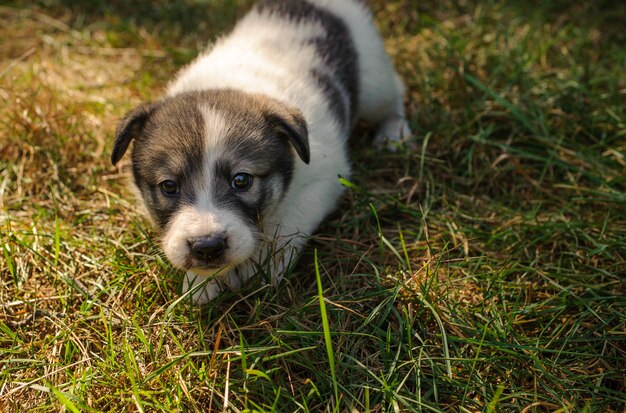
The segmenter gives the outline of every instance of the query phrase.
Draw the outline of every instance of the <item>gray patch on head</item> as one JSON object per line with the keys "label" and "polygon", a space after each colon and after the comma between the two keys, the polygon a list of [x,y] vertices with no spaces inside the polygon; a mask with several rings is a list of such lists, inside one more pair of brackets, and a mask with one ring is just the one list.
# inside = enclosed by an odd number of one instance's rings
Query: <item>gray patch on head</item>
{"label": "gray patch on head", "polygon": [[[132,167],[134,180],[155,223],[162,229],[166,227],[171,217],[181,205],[193,204],[197,197],[197,182],[202,179],[206,152],[212,149],[206,146],[213,131],[207,130],[204,114],[207,108],[218,112],[226,122],[226,136],[219,136],[220,156],[212,173],[212,197],[219,206],[235,211],[252,225],[258,225],[270,201],[281,194],[274,193],[279,187],[285,192],[291,181],[296,153],[307,162],[309,157],[306,125],[299,111],[267,97],[248,94],[233,90],[208,90],[175,95],[151,106],[149,111],[143,110],[133,111],[120,127],[114,153],[121,158],[130,141],[134,141],[132,152]],[[249,194],[233,191],[230,185],[232,177],[239,172],[251,173],[256,178],[253,184],[258,186]],[[181,190],[176,196],[164,196],[158,185],[165,180],[174,180]],[[242,163],[252,170],[241,171],[236,168]]]}
{"label": "gray patch on head", "polygon": [[[292,138],[285,136],[284,125],[294,123],[293,127],[297,129],[297,123],[303,121],[297,113],[292,113],[290,108],[272,99],[259,95],[252,95],[232,90],[211,91],[212,99],[219,101],[212,109],[220,112],[230,125],[223,139],[221,156],[214,166],[213,200],[220,206],[236,212],[248,221],[258,225],[261,221],[272,200],[280,197],[288,187],[291,181],[295,161]],[[230,186],[231,180],[236,173],[247,173],[253,175],[253,184],[249,190],[233,190]],[[275,193],[278,189],[282,193]]]}
{"label": "gray patch on head", "polygon": [[[164,228],[171,216],[181,204],[192,204],[196,197],[193,182],[201,177],[205,142],[204,121],[199,106],[200,100],[198,96],[190,95],[181,95],[163,100],[146,123],[143,134],[136,138],[132,154],[134,179],[143,196],[149,211],[160,227]],[[177,197],[167,197],[160,191],[159,184],[165,180],[174,180],[181,190]]]}
{"label": "gray patch on head", "polygon": [[[141,194],[147,209],[156,224],[163,229],[181,203],[192,203],[195,198],[193,186],[188,184],[200,174],[202,170],[204,139],[204,128],[202,115],[198,107],[198,96],[190,95],[182,95],[172,98],[167,98],[158,103],[143,106],[131,112],[124,120],[118,129],[112,159],[115,164],[123,155],[132,140],[132,169],[134,182]],[[158,184],[165,180],[172,180],[178,183],[181,189],[178,197],[167,197],[162,194]]]}
{"label": "gray patch on head", "polygon": [[[344,21],[330,12],[303,0],[264,0],[256,5],[256,9],[261,13],[275,14],[298,23],[303,22],[320,23],[326,35],[309,39],[306,43],[314,45],[317,52],[325,65],[311,69],[310,75],[312,79],[322,90],[336,119],[345,126],[350,126],[355,118],[355,109],[358,101],[359,87],[359,78],[358,55],[350,32]],[[347,103],[343,96],[348,96]],[[337,90],[339,88],[343,89],[343,93]]]}

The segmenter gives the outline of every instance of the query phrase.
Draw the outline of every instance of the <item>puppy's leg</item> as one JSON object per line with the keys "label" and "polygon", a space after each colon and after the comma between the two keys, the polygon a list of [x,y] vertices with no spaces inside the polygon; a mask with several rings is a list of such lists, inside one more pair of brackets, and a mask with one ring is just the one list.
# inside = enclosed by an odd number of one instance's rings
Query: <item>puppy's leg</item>
{"label": "puppy's leg", "polygon": [[222,288],[216,279],[212,276],[199,275],[187,270],[183,280],[182,293],[186,294],[190,292],[192,304],[197,305],[205,304],[214,299],[222,290]]}
{"label": "puppy's leg", "polygon": [[386,147],[391,150],[395,150],[398,144],[406,141],[411,135],[411,131],[405,116],[404,96],[405,88],[400,76],[396,73],[390,58],[384,49],[382,41],[377,34],[372,33],[368,53],[361,53],[359,57],[361,89],[359,98],[358,113],[359,119],[371,124],[377,125],[378,129],[373,143],[379,147]]}
{"label": "puppy's leg", "polygon": [[222,274],[214,275],[198,275],[188,270],[183,281],[183,294],[191,292],[191,300],[192,304],[197,305],[205,304],[214,299],[221,292],[226,288],[236,289],[241,287],[241,278],[236,268]]}
{"label": "puppy's leg", "polygon": [[302,234],[293,234],[291,231],[287,233],[282,226],[280,229],[272,228],[275,230],[274,239],[269,238],[263,243],[257,257],[237,267],[237,277],[230,277],[229,288],[238,288],[247,282],[250,278],[259,273],[265,273],[270,275],[272,284],[277,285],[282,279],[284,275],[296,262],[301,250],[306,243],[307,237]]}
{"label": "puppy's leg", "polygon": [[403,100],[404,92],[403,94],[404,87],[399,76],[394,72],[395,81],[397,85],[396,91],[389,105],[384,117],[380,122],[373,142],[375,146],[380,148],[385,147],[391,151],[395,151],[398,145],[404,143],[411,135],[411,131],[405,116],[405,109]]}

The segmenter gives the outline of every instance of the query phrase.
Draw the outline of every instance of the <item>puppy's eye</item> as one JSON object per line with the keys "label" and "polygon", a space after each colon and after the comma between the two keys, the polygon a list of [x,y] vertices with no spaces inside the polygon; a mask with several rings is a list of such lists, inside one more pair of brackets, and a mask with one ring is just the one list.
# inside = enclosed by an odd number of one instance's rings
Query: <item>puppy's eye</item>
{"label": "puppy's eye", "polygon": [[237,190],[243,190],[247,189],[251,186],[253,182],[253,178],[250,174],[244,173],[238,173],[233,176],[231,183],[231,188]]}
{"label": "puppy's eye", "polygon": [[164,195],[170,197],[178,195],[180,191],[180,189],[178,185],[175,181],[170,180],[166,180],[159,183],[159,186],[161,190]]}

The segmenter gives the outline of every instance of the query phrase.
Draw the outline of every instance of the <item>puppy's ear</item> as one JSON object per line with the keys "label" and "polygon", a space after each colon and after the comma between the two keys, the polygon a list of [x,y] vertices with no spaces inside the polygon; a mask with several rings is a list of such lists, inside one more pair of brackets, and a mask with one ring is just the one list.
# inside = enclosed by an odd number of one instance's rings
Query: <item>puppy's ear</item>
{"label": "puppy's ear", "polygon": [[309,165],[310,159],[310,152],[307,125],[305,120],[301,112],[297,108],[280,104],[276,107],[269,110],[266,116],[268,123],[279,131],[282,135],[286,136],[303,162]]}
{"label": "puppy's ear", "polygon": [[132,139],[140,135],[144,127],[146,122],[155,108],[156,104],[147,103],[140,106],[129,112],[121,122],[116,131],[116,136],[114,146],[112,151],[111,160],[113,165],[117,164],[126,152]]}

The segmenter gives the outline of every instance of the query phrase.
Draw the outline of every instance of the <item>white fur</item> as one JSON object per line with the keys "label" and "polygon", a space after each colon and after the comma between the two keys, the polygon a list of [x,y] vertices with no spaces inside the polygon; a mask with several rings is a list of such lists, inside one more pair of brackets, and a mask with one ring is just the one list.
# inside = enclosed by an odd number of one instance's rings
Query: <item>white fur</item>
{"label": "white fur", "polygon": [[[275,280],[279,280],[294,258],[325,216],[333,210],[343,191],[337,177],[350,175],[350,165],[345,143],[349,132],[338,123],[329,108],[323,92],[301,77],[313,67],[323,65],[313,45],[303,46],[301,40],[323,31],[317,23],[296,23],[283,18],[252,12],[243,18],[228,36],[219,40],[213,47],[181,71],[166,93],[171,96],[187,91],[221,88],[233,88],[246,92],[264,94],[295,107],[302,112],[307,123],[311,158],[309,166],[297,160],[290,188],[274,212],[264,219],[263,242],[258,252],[252,252],[254,259],[240,264],[238,268],[225,268],[219,277],[191,269],[186,275],[183,290],[190,290],[195,303],[202,303],[214,298],[223,287],[236,288],[256,272],[258,263],[270,256],[269,268]],[[351,0],[308,0],[342,18],[352,34],[356,46],[360,76],[359,100],[357,110],[358,117],[380,126],[375,143],[380,145],[388,141],[398,141],[411,134],[404,116],[403,94],[404,88],[385,51],[370,14],[360,2]],[[190,237],[189,230],[200,235],[229,225],[237,226],[237,219],[226,211],[213,210],[210,199],[203,199],[195,206],[181,209],[165,236],[164,249],[174,264],[178,258],[177,244]],[[239,228],[236,235],[244,241],[233,249],[243,256],[251,252],[249,240],[256,235]],[[207,113],[207,122],[213,122],[219,128],[220,122]],[[207,164],[211,163],[213,154],[207,154]]]}

